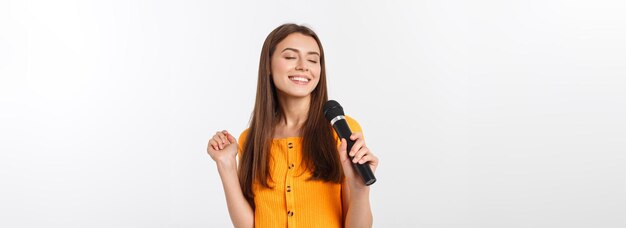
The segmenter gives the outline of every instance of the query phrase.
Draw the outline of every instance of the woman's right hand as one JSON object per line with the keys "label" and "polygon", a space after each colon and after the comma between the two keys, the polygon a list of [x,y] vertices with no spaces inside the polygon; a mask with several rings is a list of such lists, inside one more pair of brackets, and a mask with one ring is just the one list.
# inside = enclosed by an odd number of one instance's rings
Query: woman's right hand
{"label": "woman's right hand", "polygon": [[234,161],[238,151],[238,145],[236,139],[229,133],[225,130],[219,131],[209,140],[207,151],[211,158],[216,162],[225,162]]}

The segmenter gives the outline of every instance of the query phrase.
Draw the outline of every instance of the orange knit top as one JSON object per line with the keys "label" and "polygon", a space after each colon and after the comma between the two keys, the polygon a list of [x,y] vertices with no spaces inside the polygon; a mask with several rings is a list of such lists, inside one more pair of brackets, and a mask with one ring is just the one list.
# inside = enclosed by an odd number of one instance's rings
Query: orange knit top
{"label": "orange knit top", "polygon": [[[265,188],[254,182],[252,188],[255,196],[254,200],[256,207],[254,211],[254,221],[255,227],[322,227],[326,228],[343,227],[342,194],[341,184],[320,181],[306,180],[311,176],[311,172],[303,169],[300,165],[302,158],[301,136],[273,139],[270,150],[271,154],[269,164],[270,173],[273,180],[269,184],[275,188],[271,189]],[[346,116],[347,122],[352,132],[361,132],[361,126],[353,119]],[[248,128],[240,136],[238,141],[239,147],[239,158],[241,158],[242,147],[247,137]]]}

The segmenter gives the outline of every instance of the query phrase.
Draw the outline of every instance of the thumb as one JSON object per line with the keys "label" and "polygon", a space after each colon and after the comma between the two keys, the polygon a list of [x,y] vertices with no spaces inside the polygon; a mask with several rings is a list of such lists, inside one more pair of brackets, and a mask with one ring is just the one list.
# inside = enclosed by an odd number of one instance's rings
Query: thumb
{"label": "thumb", "polygon": [[354,176],[353,170],[351,166],[351,162],[352,163],[350,159],[348,159],[347,148],[347,140],[342,138],[341,141],[338,151],[340,158],[342,168],[346,177],[351,178]]}
{"label": "thumb", "polygon": [[227,138],[227,139],[231,144],[235,144],[237,142],[234,136],[233,137],[230,133],[226,132],[226,134],[225,134]]}
{"label": "thumb", "polygon": [[340,159],[342,162],[346,160],[347,158],[347,141],[343,138],[341,138],[341,143],[338,150],[340,158]]}

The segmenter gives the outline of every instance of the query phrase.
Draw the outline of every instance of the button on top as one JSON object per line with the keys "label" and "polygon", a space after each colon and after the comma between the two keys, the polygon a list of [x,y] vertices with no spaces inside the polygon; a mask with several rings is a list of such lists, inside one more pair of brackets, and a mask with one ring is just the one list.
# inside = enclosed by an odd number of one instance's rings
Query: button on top
{"label": "button on top", "polygon": [[289,142],[288,144],[288,148],[291,149],[293,148],[293,143]]}

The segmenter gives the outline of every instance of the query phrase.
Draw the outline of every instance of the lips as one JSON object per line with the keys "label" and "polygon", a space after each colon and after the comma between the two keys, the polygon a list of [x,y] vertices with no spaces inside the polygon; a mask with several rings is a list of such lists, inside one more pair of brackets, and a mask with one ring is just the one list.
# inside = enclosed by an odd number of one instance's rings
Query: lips
{"label": "lips", "polygon": [[302,76],[289,76],[289,79],[293,82],[297,84],[307,84],[309,81],[310,83],[310,79],[306,77]]}

